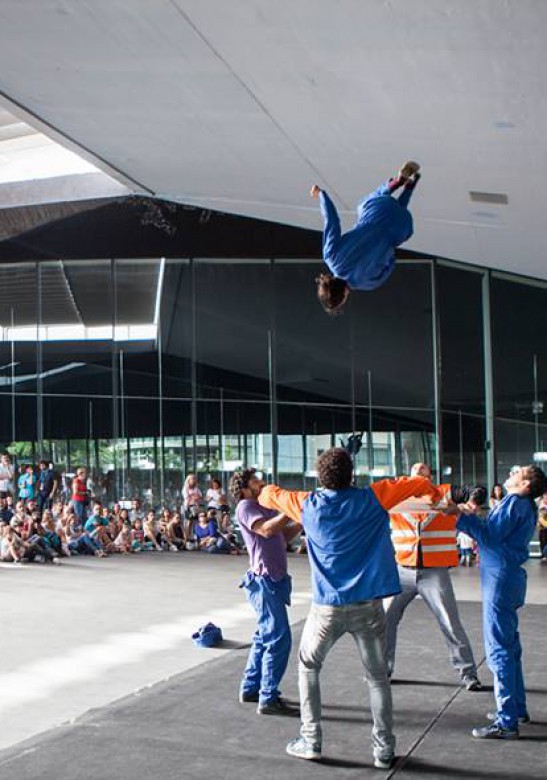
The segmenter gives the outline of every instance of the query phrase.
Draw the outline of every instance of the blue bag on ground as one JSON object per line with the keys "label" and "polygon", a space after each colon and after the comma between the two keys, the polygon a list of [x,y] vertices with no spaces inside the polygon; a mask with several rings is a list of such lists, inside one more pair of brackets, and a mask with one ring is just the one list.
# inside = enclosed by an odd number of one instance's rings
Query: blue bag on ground
{"label": "blue bag on ground", "polygon": [[195,646],[202,647],[212,647],[218,645],[223,639],[222,633],[221,629],[212,623],[210,622],[200,628],[192,635],[192,639]]}

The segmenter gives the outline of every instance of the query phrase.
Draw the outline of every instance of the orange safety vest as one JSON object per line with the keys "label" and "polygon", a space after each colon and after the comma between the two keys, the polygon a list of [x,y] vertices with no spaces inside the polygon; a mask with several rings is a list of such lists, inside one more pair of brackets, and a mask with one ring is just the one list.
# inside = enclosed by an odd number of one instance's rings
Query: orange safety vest
{"label": "orange safety vest", "polygon": [[[429,511],[396,511],[390,512],[390,521],[393,545],[395,550],[397,563],[402,566],[414,568],[418,566],[419,559],[418,550],[420,545],[422,553],[422,565],[426,568],[440,567],[445,568],[459,565],[456,538],[456,515],[448,515],[436,509]],[[450,494],[451,485],[440,485],[439,489],[447,499]]]}

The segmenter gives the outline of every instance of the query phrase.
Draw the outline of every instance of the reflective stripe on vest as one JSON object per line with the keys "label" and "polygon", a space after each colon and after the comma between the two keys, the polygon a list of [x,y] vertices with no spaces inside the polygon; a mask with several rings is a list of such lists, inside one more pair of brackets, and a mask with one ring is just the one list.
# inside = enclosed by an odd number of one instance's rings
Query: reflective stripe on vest
{"label": "reflective stripe on vest", "polygon": [[[455,515],[447,515],[438,510],[426,512],[394,512],[390,514],[390,520],[392,532],[392,540],[398,564],[403,566],[414,567],[418,566],[418,548],[420,544],[422,561],[424,567],[449,567],[458,565],[458,557],[456,541]],[[449,495],[450,485],[441,486],[445,496]]]}

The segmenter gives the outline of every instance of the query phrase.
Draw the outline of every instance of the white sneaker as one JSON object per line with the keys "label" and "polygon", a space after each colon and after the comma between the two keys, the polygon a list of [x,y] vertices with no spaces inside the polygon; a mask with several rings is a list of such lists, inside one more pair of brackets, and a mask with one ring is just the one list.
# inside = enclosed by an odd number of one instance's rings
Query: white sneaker
{"label": "white sneaker", "polygon": [[61,565],[61,561],[60,558],[56,557],[52,559],[52,564],[57,565]]}
{"label": "white sneaker", "polygon": [[374,757],[374,767],[378,769],[387,770],[391,769],[393,762],[393,757],[387,759],[383,759]]}
{"label": "white sneaker", "polygon": [[177,552],[178,550],[178,548],[174,545],[170,545],[169,550],[173,552]]}

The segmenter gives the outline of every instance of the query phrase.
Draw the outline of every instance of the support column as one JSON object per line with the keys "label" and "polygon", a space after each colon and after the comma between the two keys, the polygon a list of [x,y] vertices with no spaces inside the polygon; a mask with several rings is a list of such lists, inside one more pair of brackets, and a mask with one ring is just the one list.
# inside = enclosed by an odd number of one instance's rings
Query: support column
{"label": "support column", "polygon": [[492,330],[490,293],[491,287],[491,272],[487,269],[482,276],[482,296],[483,330],[484,368],[485,414],[486,433],[485,440],[487,478],[489,487],[497,482],[497,469],[495,439],[494,408],[492,351]]}
{"label": "support column", "polygon": [[433,364],[434,408],[434,420],[435,442],[436,464],[436,479],[438,485],[442,482],[442,454],[443,450],[442,443],[441,385],[442,377],[441,343],[440,332],[439,310],[437,304],[437,262],[434,258],[431,265],[431,290],[432,312],[432,342]]}

